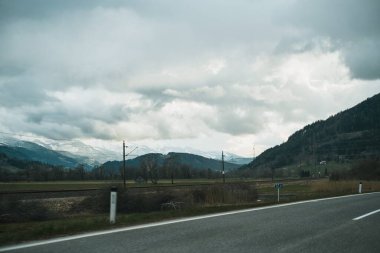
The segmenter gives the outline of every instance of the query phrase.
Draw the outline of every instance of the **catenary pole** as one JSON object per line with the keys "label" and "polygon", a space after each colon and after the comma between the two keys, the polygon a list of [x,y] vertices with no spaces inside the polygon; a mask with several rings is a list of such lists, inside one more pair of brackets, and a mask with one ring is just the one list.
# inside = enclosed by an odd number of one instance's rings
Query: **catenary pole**
{"label": "catenary pole", "polygon": [[126,175],[125,160],[125,141],[123,141],[123,178],[124,188],[126,188]]}
{"label": "catenary pole", "polygon": [[225,177],[224,162],[224,153],[222,150],[222,169],[223,183],[225,183]]}

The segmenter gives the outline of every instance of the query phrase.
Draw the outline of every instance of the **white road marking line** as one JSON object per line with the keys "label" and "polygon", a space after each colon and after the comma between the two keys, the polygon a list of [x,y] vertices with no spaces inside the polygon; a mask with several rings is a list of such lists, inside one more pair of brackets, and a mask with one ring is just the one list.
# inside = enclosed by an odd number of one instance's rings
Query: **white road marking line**
{"label": "white road marking line", "polygon": [[377,209],[377,210],[367,213],[361,216],[357,217],[353,219],[354,221],[359,220],[371,215],[376,213],[379,212],[380,212],[380,209]]}
{"label": "white road marking line", "polygon": [[379,194],[380,192],[373,192],[371,193],[357,194],[325,198],[320,199],[308,200],[296,202],[277,205],[246,209],[234,211],[212,214],[179,219],[168,221],[133,226],[115,229],[103,231],[94,232],[72,236],[69,236],[53,239],[28,243],[0,248],[0,252],[2,252],[32,247],[61,242],[78,239],[96,236],[128,231],[160,226],[198,220],[230,215],[249,212],[282,207],[302,204],[307,203],[313,203],[328,200],[344,198],[353,197],[357,197],[374,194]]}

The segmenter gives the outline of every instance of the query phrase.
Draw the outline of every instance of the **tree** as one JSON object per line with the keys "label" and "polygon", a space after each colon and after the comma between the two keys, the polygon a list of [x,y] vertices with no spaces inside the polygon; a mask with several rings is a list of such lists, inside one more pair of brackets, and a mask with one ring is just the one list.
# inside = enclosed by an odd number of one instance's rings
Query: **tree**
{"label": "tree", "polygon": [[74,169],[75,173],[80,180],[84,180],[85,178],[85,169],[83,164],[80,164]]}
{"label": "tree", "polygon": [[302,178],[306,178],[310,177],[310,171],[302,170],[300,173],[300,177]]}
{"label": "tree", "polygon": [[144,173],[147,177],[145,179],[147,182],[149,176],[151,182],[154,184],[157,184],[158,182],[158,162],[155,154],[147,154],[143,159],[140,166],[142,167],[142,170],[146,173]]}
{"label": "tree", "polygon": [[178,166],[177,155],[172,153],[169,153],[166,159],[165,158],[164,167],[167,170],[169,170],[170,177],[171,179],[171,183],[174,184],[174,178],[176,169],[177,171]]}

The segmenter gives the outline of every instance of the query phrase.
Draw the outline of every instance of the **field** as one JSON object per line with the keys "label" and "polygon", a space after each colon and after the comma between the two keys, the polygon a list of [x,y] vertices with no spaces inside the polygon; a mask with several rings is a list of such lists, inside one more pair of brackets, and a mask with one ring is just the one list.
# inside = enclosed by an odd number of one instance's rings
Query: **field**
{"label": "field", "polygon": [[[112,181],[59,181],[37,182],[12,182],[6,183],[0,182],[0,192],[29,191],[48,191],[71,190],[100,189],[107,189],[112,186],[116,186],[120,188],[124,188],[123,181],[119,180]],[[194,185],[206,185],[210,184],[223,183],[222,179],[175,179],[173,185],[169,179],[159,180],[157,184],[147,183],[136,183],[135,181],[127,180],[126,183],[127,188],[132,187],[147,187],[166,186],[170,187],[173,186]],[[273,184],[273,182],[269,179],[256,180],[252,179],[229,178],[225,180],[228,183],[255,183],[259,185],[264,184]],[[280,179],[276,181],[286,181],[303,182],[306,180],[286,180]]]}
{"label": "field", "polygon": [[325,176],[325,172],[326,174],[330,174],[333,172],[343,172],[347,171],[351,169],[352,165],[350,162],[340,162],[340,163],[333,161],[329,161],[328,163],[321,165],[318,164],[314,166],[314,165],[309,164],[293,165],[280,168],[276,171],[276,174],[281,177],[298,176],[300,175],[301,171],[308,171],[310,172],[310,176],[313,176],[318,177],[319,175],[324,176]]}
{"label": "field", "polygon": [[[204,180],[177,180],[173,187],[170,181],[162,182],[158,185],[146,184],[136,185],[132,182],[128,182],[128,189],[124,192],[122,182],[101,182],[93,181],[81,182],[7,183],[0,184],[1,202],[0,245],[9,244],[30,240],[41,239],[59,235],[73,234],[83,232],[138,224],[175,218],[267,205],[277,204],[277,192],[273,186],[274,182],[266,180],[237,182],[239,180],[228,181],[225,185],[220,182]],[[301,200],[343,195],[357,193],[359,181],[330,181],[326,178],[316,180],[284,180],[280,199],[281,203]],[[117,224],[110,225],[108,220],[109,200],[109,189],[111,185],[119,185]],[[363,192],[380,191],[380,181],[363,181]],[[165,203],[179,203],[176,208],[163,208]],[[53,192],[60,190],[85,190],[80,192]],[[90,191],[85,189],[100,189],[104,190]],[[13,210],[17,215],[8,215]],[[54,191],[40,193],[37,191]],[[26,193],[30,190],[34,193]]]}
{"label": "field", "polygon": [[[112,186],[117,186],[123,188],[123,183],[120,179],[116,181],[60,181],[38,182],[22,182],[0,183],[0,192],[9,191],[37,191],[72,190],[95,189],[108,188]],[[177,179],[174,181],[175,185],[183,185],[206,184],[211,184],[219,182],[223,182],[219,179],[215,179],[210,180],[206,179]],[[160,180],[158,184],[146,183],[137,183],[133,181],[128,180],[126,183],[127,187],[134,187],[161,186],[170,186],[172,185],[170,180]],[[238,180],[236,179],[232,179],[231,182]]]}

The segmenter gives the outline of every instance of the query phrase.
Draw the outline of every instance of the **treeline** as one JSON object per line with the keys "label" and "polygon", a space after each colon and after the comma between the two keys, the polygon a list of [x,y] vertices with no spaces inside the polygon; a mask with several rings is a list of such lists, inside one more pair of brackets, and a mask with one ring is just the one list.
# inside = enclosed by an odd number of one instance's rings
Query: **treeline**
{"label": "treeline", "polygon": [[35,161],[20,160],[12,158],[8,158],[5,154],[0,153],[0,181],[6,182],[9,181],[44,181],[67,180],[77,180],[94,179],[94,175],[92,171],[86,171],[86,170],[83,164],[78,165],[74,168],[65,168],[62,166],[55,166]]}
{"label": "treeline", "polygon": [[[148,154],[140,158],[142,159],[139,166],[126,166],[126,180],[135,180],[141,182],[150,182],[155,184],[161,179],[184,179],[205,178],[212,179],[221,177],[221,172],[213,170],[209,168],[205,169],[198,169],[182,163],[174,158],[165,159],[164,161],[160,160],[156,154]],[[93,173],[97,179],[116,179],[124,176],[124,171],[122,163],[116,161],[107,163],[99,167],[93,169]]]}
{"label": "treeline", "polygon": [[[149,182],[155,183],[162,179],[194,179],[203,178],[212,179],[221,177],[221,173],[210,169],[194,169],[186,165],[182,165],[174,168],[164,166],[160,166],[150,170],[146,168],[142,167],[135,168],[133,167],[126,167],[126,179],[131,180]],[[122,165],[117,169],[112,170],[104,168],[102,165],[93,169],[91,173],[95,179],[107,180],[114,179],[118,179],[123,178],[123,174],[124,176]]]}
{"label": "treeline", "polygon": [[[55,166],[35,161],[20,160],[7,157],[5,154],[0,153],[0,181],[6,182],[9,181],[47,181],[70,180],[116,180],[124,178],[124,170],[119,161],[110,166],[97,166],[92,169],[86,169],[84,165],[80,164],[73,168],[65,168],[62,166]],[[158,160],[153,156],[148,155],[138,168],[130,167],[126,167],[126,179],[141,182],[149,182],[156,183],[161,179],[180,179],[203,178],[217,178],[221,177],[220,172],[209,169],[194,169],[187,165],[169,160],[163,164],[158,163]]]}
{"label": "treeline", "polygon": [[369,180],[380,180],[380,161],[378,160],[362,160],[353,165],[351,169],[347,171],[343,171],[335,172],[331,173],[330,178],[330,180],[334,180],[334,181],[350,179]]}

